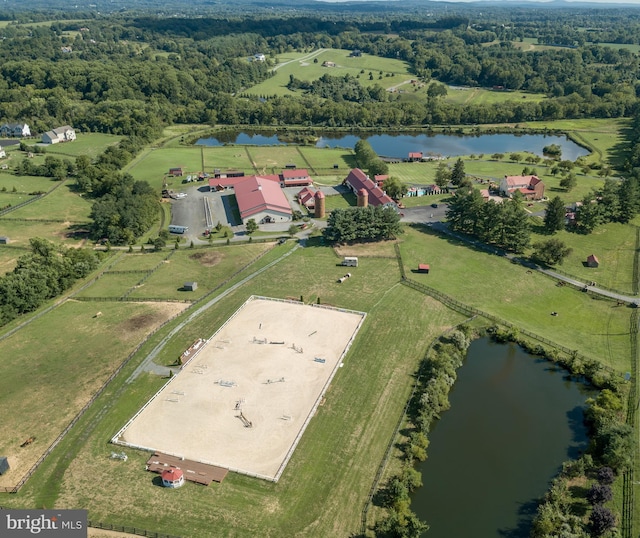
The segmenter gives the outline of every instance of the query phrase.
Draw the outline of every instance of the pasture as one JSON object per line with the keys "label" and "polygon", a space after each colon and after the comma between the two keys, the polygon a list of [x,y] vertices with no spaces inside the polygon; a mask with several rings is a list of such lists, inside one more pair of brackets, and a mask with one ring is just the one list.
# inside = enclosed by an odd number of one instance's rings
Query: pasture
{"label": "pasture", "polygon": [[[0,427],[0,452],[9,458],[12,472],[0,477],[0,486],[9,486],[18,481],[141,339],[163,322],[179,312],[185,305],[132,303],[91,303],[68,301],[40,318],[36,319],[17,333],[0,341],[0,353],[3,358],[3,374],[0,379],[0,406],[13,411],[6,414]],[[36,441],[25,447],[20,447],[21,442],[33,436]],[[103,314],[94,317],[99,310]]]}
{"label": "pasture", "polygon": [[227,170],[243,170],[247,175],[256,172],[246,148],[242,146],[228,146],[216,147],[198,146],[202,149],[205,168],[205,172],[212,173],[214,169]]}
{"label": "pasture", "polygon": [[18,194],[22,195],[40,191],[47,192],[56,186],[58,182],[50,178],[39,176],[26,176],[16,175],[8,171],[2,171],[0,174],[0,192],[4,195],[13,193],[14,188]]}
{"label": "pasture", "polygon": [[[632,295],[634,287],[633,282],[633,272],[634,258],[636,254],[636,228],[631,226],[617,223],[607,223],[598,227],[589,235],[561,231],[554,234],[553,238],[561,240],[574,250],[557,269],[586,282],[595,281],[599,285],[619,291],[624,294]],[[600,266],[596,268],[585,267],[586,258],[594,253],[600,261]],[[532,243],[550,239],[548,235],[532,235]]]}
{"label": "pasture", "polygon": [[453,87],[449,86],[447,95],[443,98],[447,103],[458,105],[492,105],[512,101],[521,102],[525,100],[530,101],[539,102],[547,98],[545,95],[518,91],[513,91],[495,90],[487,88],[465,87]]}
{"label": "pasture", "polygon": [[[359,79],[360,83],[365,86],[377,84],[385,88],[391,87],[402,83],[414,77],[408,72],[408,65],[400,60],[377,57],[363,53],[361,57],[349,57],[351,51],[340,49],[321,49],[312,53],[288,53],[278,57],[278,64],[274,70],[274,76],[246,90],[246,94],[267,96],[280,95],[293,95],[299,92],[287,89],[290,74],[303,81],[314,81],[326,74],[336,77],[344,76],[348,74]],[[323,62],[335,62],[335,67],[322,67]]]}
{"label": "pasture", "polygon": [[65,143],[46,145],[46,154],[53,155],[63,158],[74,158],[83,155],[85,155],[91,159],[95,159],[100,154],[104,152],[107,147],[115,145],[119,143],[123,136],[114,135],[99,133],[77,133],[77,137],[74,141]]}
{"label": "pasture", "polygon": [[[442,237],[427,228],[408,228],[399,245],[409,278],[430,286],[462,302],[547,338],[570,349],[574,349],[621,372],[629,371],[629,308],[617,306],[615,302],[593,298],[568,287],[558,287],[552,279],[518,265],[511,264],[506,258],[488,254],[450,237]],[[428,263],[432,267],[429,274],[414,274],[419,263]],[[549,315],[553,311],[559,313],[556,317]]]}
{"label": "pasture", "polygon": [[[60,506],[73,506],[82,498],[93,519],[125,523],[132,522],[139,526],[177,534],[185,534],[184,520],[179,518],[181,499],[191,505],[188,534],[205,535],[213,526],[219,534],[278,536],[304,533],[313,536],[346,535],[358,531],[364,492],[368,492],[380,460],[410,391],[411,375],[431,338],[462,318],[430,299],[391,282],[399,277],[395,260],[377,259],[362,260],[363,270],[343,289],[334,279],[345,270],[336,265],[336,255],[326,247],[311,246],[296,253],[252,281],[192,322],[175,338],[181,340],[183,349],[198,335],[207,335],[228,317],[248,295],[257,290],[279,289],[281,294],[297,295],[300,290],[311,303],[318,293],[334,304],[345,307],[366,306],[369,315],[345,362],[333,381],[324,401],[309,425],[278,484],[271,484],[232,474],[221,484],[203,488],[188,484],[176,492],[175,502],[166,504],[166,492],[154,485],[154,477],[143,471],[145,454],[128,449],[129,463],[108,461],[112,447],[104,443],[122,424],[158,387],[158,383],[146,376],[138,378],[123,397],[114,402],[107,398],[99,400],[113,407],[85,442],[72,444],[78,455],[63,465],[70,465],[57,496],[55,489],[33,490],[35,481],[28,483],[22,496],[34,496]],[[107,479],[110,472],[119,472],[119,478],[110,492],[93,485]],[[42,475],[45,484],[59,466],[55,457],[45,463]],[[157,359],[163,365],[175,360],[176,347]],[[314,484],[313,488],[299,488],[300,483]],[[217,510],[206,509],[214,502]]]}
{"label": "pasture", "polygon": [[85,241],[86,235],[83,225],[70,225],[65,222],[44,222],[36,220],[13,220],[13,213],[8,213],[5,218],[0,217],[0,235],[9,237],[13,246],[28,248],[30,238],[37,237],[47,239],[55,243],[60,243],[70,246],[79,246]]}
{"label": "pasture", "polygon": [[167,177],[169,186],[175,190],[179,189],[183,179],[189,174],[197,173],[204,170],[201,147],[185,147],[175,148],[167,148],[149,149],[144,151],[127,166],[126,171],[133,176],[135,180],[147,181],[151,186],[160,191],[170,168],[182,167],[186,175],[182,177]]}
{"label": "pasture", "polygon": [[9,247],[4,246],[0,246],[0,276],[4,276],[7,272],[11,272],[15,268],[18,258],[29,252],[25,249]]}
{"label": "pasture", "polygon": [[[313,170],[315,180],[315,175],[324,176],[338,175],[344,179],[348,173],[350,169],[356,166],[355,158],[351,149],[327,148],[320,148],[305,146],[301,146],[297,149],[310,168],[310,174]],[[333,167],[338,164],[338,169]]]}
{"label": "pasture", "polygon": [[84,198],[78,194],[74,192],[70,181],[68,180],[54,191],[39,199],[35,202],[11,212],[6,216],[17,219],[48,219],[71,223],[88,222],[92,203],[89,199]]}

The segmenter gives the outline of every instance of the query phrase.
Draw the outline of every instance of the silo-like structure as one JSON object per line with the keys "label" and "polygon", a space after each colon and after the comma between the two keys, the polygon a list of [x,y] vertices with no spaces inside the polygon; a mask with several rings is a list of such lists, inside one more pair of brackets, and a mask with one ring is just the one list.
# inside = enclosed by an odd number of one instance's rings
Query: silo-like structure
{"label": "silo-like structure", "polygon": [[315,218],[324,218],[326,210],[325,209],[325,196],[322,191],[318,190],[314,196],[315,201],[314,214]]}
{"label": "silo-like structure", "polygon": [[368,197],[369,195],[367,190],[363,188],[358,191],[357,198],[357,206],[360,207],[367,207],[368,205]]}

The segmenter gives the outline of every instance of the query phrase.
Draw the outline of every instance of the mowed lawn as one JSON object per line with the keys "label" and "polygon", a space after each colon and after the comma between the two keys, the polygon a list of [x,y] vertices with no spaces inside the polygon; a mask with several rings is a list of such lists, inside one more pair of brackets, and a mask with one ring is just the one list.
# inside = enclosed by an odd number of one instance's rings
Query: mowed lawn
{"label": "mowed lawn", "polygon": [[202,170],[202,153],[200,147],[172,147],[164,148],[149,149],[140,154],[125,170],[136,179],[146,181],[159,191],[162,187],[164,179],[171,168],[182,168],[185,176],[167,178],[171,187],[177,190],[185,177],[189,174],[196,174]]}
{"label": "mowed lawn", "polygon": [[[568,286],[558,287],[555,281],[537,272],[527,272],[526,268],[509,262],[506,258],[488,254],[449,237],[442,237],[427,229],[410,229],[402,236],[400,247],[408,276],[413,279],[450,296],[463,303],[481,310],[599,361],[621,372],[630,371],[629,325],[630,311],[627,307],[618,307],[615,302],[595,299]],[[419,263],[431,264],[430,274],[415,273]],[[551,316],[552,311],[558,312],[558,316]]]}
{"label": "mowed lawn", "polygon": [[297,168],[308,168],[296,146],[289,146],[283,145],[281,146],[247,146],[246,150],[258,172],[264,174],[278,174],[289,164],[293,164]]}
{"label": "mowed lawn", "polygon": [[[551,237],[544,235],[532,235],[532,242],[545,241],[551,238],[560,240],[572,248],[572,253],[557,268],[585,282],[596,281],[598,285],[607,287],[629,295],[633,295],[633,266],[636,253],[636,227],[617,223],[607,223],[596,228],[591,234],[587,235],[564,231],[558,232]],[[600,266],[596,268],[585,267],[586,258],[594,253],[600,262]]]}
{"label": "mowed lawn", "polygon": [[[409,67],[407,63],[399,60],[378,57],[362,53],[362,57],[350,57],[351,51],[340,49],[325,49],[315,54],[307,53],[279,55],[278,60],[282,64],[276,68],[274,76],[245,91],[246,94],[267,96],[280,95],[292,95],[300,92],[293,92],[286,87],[292,74],[300,80],[309,81],[314,81],[326,74],[336,77],[342,77],[348,74],[358,79],[363,86],[368,86],[376,84],[386,88],[400,84],[415,77],[409,73]],[[322,67],[324,61],[336,63],[334,67]]]}
{"label": "mowed lawn", "polygon": [[[0,380],[0,408],[12,411],[5,413],[0,429],[0,453],[8,457],[12,471],[0,478],[0,485],[15,484],[82,407],[135,346],[153,329],[180,310],[182,305],[145,304],[141,303],[91,303],[68,301],[0,342],[0,354],[3,358]],[[19,444],[31,437],[37,438],[31,445],[21,448]],[[98,311],[103,313],[95,318]]]}
{"label": "mowed lawn", "polygon": [[[334,278],[345,269],[336,265],[336,256],[329,248],[312,246],[298,251],[289,258],[256,278],[185,328],[193,336],[208,337],[251,293],[280,297],[303,294],[310,303],[317,296],[337,306],[366,310],[368,317],[328,392],[325,400],[312,420],[278,484],[274,484],[230,473],[223,483],[204,487],[189,484],[174,492],[174,502],[166,503],[166,492],[155,485],[154,476],[143,471],[148,454],[126,449],[130,461],[124,464],[109,461],[110,447],[104,443],[144,402],[141,391],[151,394],[158,385],[146,377],[139,378],[130,388],[130,395],[122,399],[71,463],[56,507],[75,506],[81,501],[94,520],[126,524],[186,536],[207,536],[214,528],[216,536],[348,536],[359,532],[361,511],[379,464],[409,395],[416,367],[432,338],[463,319],[436,302],[397,283],[399,274],[395,260],[367,259],[362,262],[347,286],[337,284]],[[115,471],[119,477],[109,489],[94,487],[95,483],[108,481]],[[28,484],[23,496],[35,495],[34,486]],[[184,505],[189,505],[189,518],[184,518]],[[159,362],[176,360],[172,353]]]}
{"label": "mowed lawn", "polygon": [[46,154],[53,155],[62,158],[71,158],[72,160],[79,156],[84,155],[88,156],[90,159],[94,159],[99,155],[104,152],[107,147],[118,144],[122,140],[123,136],[98,133],[77,133],[77,139],[71,142],[46,145]]}

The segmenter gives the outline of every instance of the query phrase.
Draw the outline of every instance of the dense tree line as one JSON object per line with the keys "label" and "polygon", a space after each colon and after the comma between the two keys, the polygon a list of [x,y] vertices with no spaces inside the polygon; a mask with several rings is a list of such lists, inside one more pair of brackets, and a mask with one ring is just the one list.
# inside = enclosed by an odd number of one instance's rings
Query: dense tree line
{"label": "dense tree line", "polygon": [[94,252],[84,249],[68,248],[56,245],[44,239],[32,238],[30,242],[31,252],[20,257],[13,271],[0,278],[0,325],[4,325],[22,314],[34,311],[46,301],[58,296],[70,287],[77,280],[85,277],[98,266],[98,258]]}
{"label": "dense tree line", "polygon": [[387,164],[377,155],[367,140],[361,139],[355,145],[354,149],[356,160],[359,166],[367,171],[368,175],[372,178],[378,175],[384,175],[388,174],[389,169]]}
{"label": "dense tree line", "polygon": [[[475,24],[466,16],[430,18],[407,15],[404,19],[386,16],[352,17],[307,16],[303,17],[173,18],[112,16],[53,23],[50,27],[10,25],[3,29],[0,44],[0,118],[29,122],[34,133],[50,129],[52,124],[71,124],[78,129],[132,135],[155,130],[168,123],[214,123],[260,125],[286,124],[369,127],[407,125],[509,122],[582,117],[618,117],[632,114],[636,105],[636,81],[640,76],[639,59],[627,50],[587,43],[576,48],[524,51],[506,40],[506,12],[497,10],[492,21]],[[376,87],[364,87],[356,77],[324,77],[318,82],[292,81],[309,93],[288,97],[238,97],[244,90],[272,76],[270,70],[279,53],[308,50],[320,47],[356,49],[380,56],[407,61],[416,77],[454,84],[518,89],[547,94],[548,100],[513,102],[492,106],[455,105],[438,98],[407,102]],[[520,17],[524,35],[545,31],[570,32],[567,26],[537,13],[524,12]],[[255,52],[266,52],[267,62],[246,61]],[[598,19],[590,19],[590,28],[600,28]],[[622,32],[629,32],[618,19],[616,27]]]}
{"label": "dense tree line", "polygon": [[336,209],[332,211],[327,220],[327,226],[323,231],[323,235],[328,241],[333,242],[363,241],[372,240],[392,239],[402,233],[399,214],[395,207],[369,206],[367,207],[355,207],[344,209]]}
{"label": "dense tree line", "polygon": [[481,241],[512,252],[521,253],[530,245],[530,227],[528,214],[524,209],[521,197],[515,196],[511,199],[498,203],[491,201],[485,201],[477,189],[463,189],[457,191],[447,210],[447,218],[452,230],[470,235],[477,238]]}

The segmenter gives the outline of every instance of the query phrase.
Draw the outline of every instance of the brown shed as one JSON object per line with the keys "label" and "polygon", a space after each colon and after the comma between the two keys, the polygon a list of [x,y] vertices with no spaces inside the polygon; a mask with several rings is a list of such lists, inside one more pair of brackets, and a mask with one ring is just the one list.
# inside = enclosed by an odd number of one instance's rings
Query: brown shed
{"label": "brown shed", "polygon": [[592,254],[587,257],[587,262],[586,260],[587,267],[590,267],[595,268],[599,267],[599,261],[597,257],[593,254]]}

